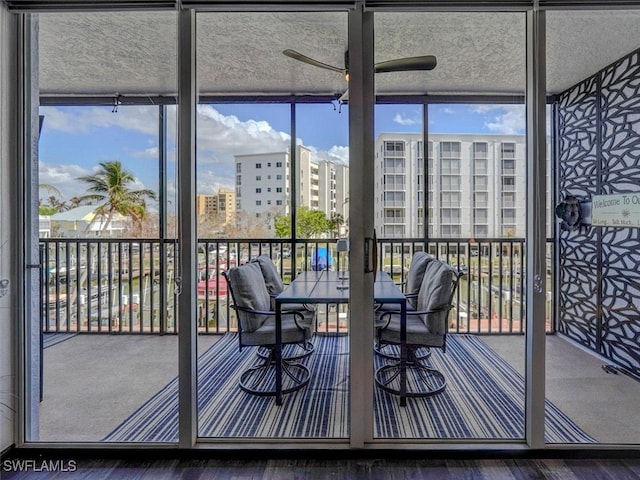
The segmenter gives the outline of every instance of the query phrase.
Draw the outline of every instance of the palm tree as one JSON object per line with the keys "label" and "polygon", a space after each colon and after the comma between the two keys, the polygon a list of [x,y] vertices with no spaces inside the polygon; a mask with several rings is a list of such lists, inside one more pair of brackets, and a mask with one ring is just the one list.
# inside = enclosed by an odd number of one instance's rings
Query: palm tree
{"label": "palm tree", "polygon": [[107,218],[102,227],[103,231],[110,224],[115,213],[131,217],[135,223],[140,224],[147,214],[145,199],[156,199],[156,193],[151,189],[132,190],[130,184],[135,183],[135,178],[131,172],[125,169],[120,161],[100,162],[98,172],[93,175],[83,176],[76,179],[89,184],[87,195],[80,197],[79,201],[86,201],[92,204],[96,201],[99,206],[95,209],[96,214],[88,226],[87,231],[98,218]]}

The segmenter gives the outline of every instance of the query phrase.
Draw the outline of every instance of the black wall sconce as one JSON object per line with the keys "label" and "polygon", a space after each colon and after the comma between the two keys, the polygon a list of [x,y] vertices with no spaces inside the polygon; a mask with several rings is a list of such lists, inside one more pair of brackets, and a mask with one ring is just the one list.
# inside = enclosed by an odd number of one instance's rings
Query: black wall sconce
{"label": "black wall sconce", "polygon": [[555,215],[561,220],[560,229],[564,231],[573,231],[588,228],[591,224],[591,219],[592,203],[591,199],[582,199],[575,196],[566,196],[555,208]]}

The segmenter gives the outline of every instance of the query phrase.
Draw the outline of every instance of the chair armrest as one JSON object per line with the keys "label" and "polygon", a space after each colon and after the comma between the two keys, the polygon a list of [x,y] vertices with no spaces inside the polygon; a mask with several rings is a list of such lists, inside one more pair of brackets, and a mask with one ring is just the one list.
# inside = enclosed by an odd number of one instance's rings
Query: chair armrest
{"label": "chair armrest", "polygon": [[[274,311],[267,311],[252,309],[251,308],[234,305],[229,306],[237,311],[242,311],[247,313],[263,315],[268,316],[276,316],[278,312]],[[299,322],[299,320],[303,320],[304,318],[303,314],[299,311],[295,310],[281,310],[281,314],[293,315],[295,324],[300,330],[304,330],[304,328]]]}
{"label": "chair armrest", "polygon": [[[450,310],[453,305],[447,304],[435,309],[418,311],[412,310],[406,311],[406,317],[412,316],[427,315]],[[385,329],[389,325],[392,315],[400,315],[400,312],[393,312],[389,311],[381,314],[380,318],[381,322],[386,316],[387,318],[386,323],[382,326],[378,328]]]}

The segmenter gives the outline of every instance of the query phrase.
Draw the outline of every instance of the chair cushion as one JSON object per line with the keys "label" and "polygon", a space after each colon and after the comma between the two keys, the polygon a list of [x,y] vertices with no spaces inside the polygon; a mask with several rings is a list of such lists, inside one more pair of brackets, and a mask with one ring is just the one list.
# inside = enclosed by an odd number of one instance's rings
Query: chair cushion
{"label": "chair cushion", "polygon": [[[412,258],[407,277],[405,292],[407,294],[414,295],[419,292],[427,265],[433,260],[433,257],[425,252],[416,252]],[[408,298],[408,303],[410,303],[412,307],[416,307],[417,303],[414,296],[414,298]]]}
{"label": "chair cushion", "polygon": [[[290,314],[282,314],[282,344],[298,343],[302,343],[311,337],[312,331],[310,323],[305,323],[299,316],[297,325],[294,319],[294,315]],[[257,330],[249,333],[243,333],[242,340],[243,345],[251,346],[252,345],[275,345],[275,316],[269,316],[266,320]]]}
{"label": "chair cushion", "polygon": [[[453,289],[453,283],[455,272],[453,268],[443,262],[434,259],[428,262],[418,295],[417,311],[430,311],[449,306]],[[449,308],[427,314],[421,314],[408,312],[406,321],[407,329],[407,344],[434,347],[443,347],[447,330],[447,321],[449,314]],[[389,315],[381,315],[376,318],[376,325],[380,341],[388,343],[400,343],[401,317],[399,313],[393,313]]]}
{"label": "chair cushion", "polygon": [[[271,311],[270,299],[260,267],[257,263],[248,263],[237,267],[233,268],[228,271],[228,277],[232,287],[234,301],[237,306],[258,310],[267,311]],[[240,326],[243,332],[252,332],[258,329],[266,320],[268,316],[257,314],[253,314],[245,312],[238,312]]]}
{"label": "chair cushion", "polygon": [[277,295],[283,291],[284,285],[282,280],[273,262],[269,256],[264,254],[252,259],[249,263],[257,263],[260,267],[268,291],[271,296]]}
{"label": "chair cushion", "polygon": [[[435,310],[449,305],[451,299],[454,275],[454,269],[447,264],[438,260],[434,260],[428,263],[418,295],[417,304],[417,310],[422,311],[431,310]],[[446,319],[448,316],[448,309],[436,313],[423,316],[423,321],[431,333],[442,335],[446,334]]]}
{"label": "chair cushion", "polygon": [[[442,347],[444,344],[444,335],[433,333],[429,330],[419,315],[413,315],[409,314],[406,321],[407,329],[407,345],[421,345],[431,347]],[[386,316],[381,317],[385,325],[388,319],[389,321],[387,328],[380,330],[380,340],[385,343],[401,344],[401,314],[393,313],[390,319]]]}
{"label": "chair cushion", "polygon": [[[428,264],[434,259],[434,257],[424,252],[416,252],[412,258],[412,259],[406,281],[405,295],[407,295],[407,310],[415,310],[417,306],[417,295],[422,284],[424,274]],[[387,311],[400,312],[400,304],[382,304],[376,313],[382,313]]]}

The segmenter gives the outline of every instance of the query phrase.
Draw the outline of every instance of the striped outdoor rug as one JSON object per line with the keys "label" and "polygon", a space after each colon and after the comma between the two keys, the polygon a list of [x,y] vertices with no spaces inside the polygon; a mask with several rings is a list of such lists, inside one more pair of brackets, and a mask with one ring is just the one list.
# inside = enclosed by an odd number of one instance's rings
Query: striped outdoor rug
{"label": "striped outdoor rug", "polygon": [[[255,349],[245,349],[239,353],[237,335],[227,334],[199,357],[198,365],[198,435],[202,437],[313,438],[349,438],[348,417],[348,336],[316,336],[313,340],[317,351],[304,361],[311,372],[311,381],[305,389],[284,396],[284,405],[277,407],[273,399],[258,397],[244,393],[238,387],[238,375],[255,361]],[[485,439],[522,439],[524,435],[524,381],[521,375],[511,367],[479,338],[469,335],[450,335],[446,355],[436,350],[431,357],[431,363],[445,374],[449,384],[444,392],[428,399],[409,399],[406,407],[399,407],[398,398],[376,388],[374,403],[374,437],[379,438]],[[178,440],[177,407],[177,379],[174,379],[102,440],[110,442],[174,442]],[[590,443],[596,441],[584,432],[551,403],[546,401],[546,438],[548,443]]]}

